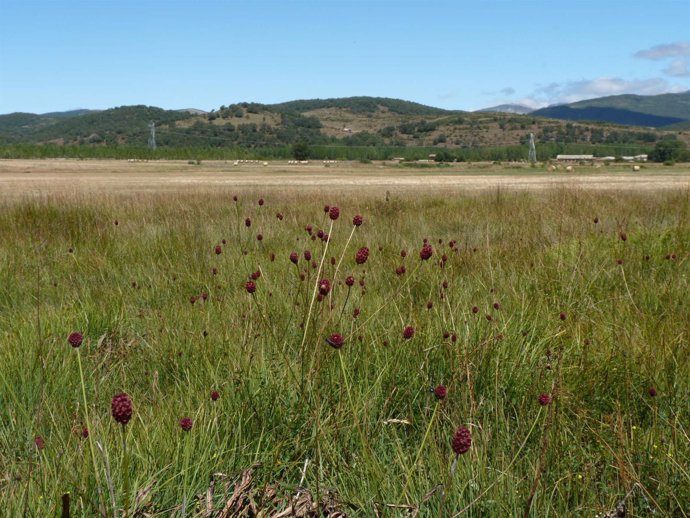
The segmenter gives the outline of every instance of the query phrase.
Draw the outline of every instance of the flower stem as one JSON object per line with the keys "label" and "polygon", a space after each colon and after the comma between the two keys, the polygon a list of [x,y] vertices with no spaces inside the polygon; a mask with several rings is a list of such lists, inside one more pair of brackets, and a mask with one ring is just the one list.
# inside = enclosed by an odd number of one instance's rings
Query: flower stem
{"label": "flower stem", "polygon": [[100,479],[93,441],[93,431],[89,419],[87,398],[86,397],[85,384],[81,359],[80,348],[77,348],[77,354],[78,364],[84,409],[85,421],[86,426],[89,433],[88,438],[94,472],[96,481],[97,491],[102,511],[104,508],[104,504],[101,489]]}
{"label": "flower stem", "polygon": [[405,484],[403,490],[403,497],[406,493],[413,473],[418,463],[429,435],[433,426],[440,403],[437,401],[430,419],[422,442],[418,450],[413,464],[408,471],[406,478]]}

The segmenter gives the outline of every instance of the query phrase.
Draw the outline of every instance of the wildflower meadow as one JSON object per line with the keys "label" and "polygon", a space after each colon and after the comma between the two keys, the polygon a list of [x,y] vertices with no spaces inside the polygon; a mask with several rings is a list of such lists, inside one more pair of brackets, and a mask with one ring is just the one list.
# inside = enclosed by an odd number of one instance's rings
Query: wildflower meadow
{"label": "wildflower meadow", "polygon": [[473,194],[376,193],[372,192],[227,187],[166,194],[79,194],[17,199],[0,203],[0,512],[3,516],[228,517],[688,516],[690,508],[690,192],[608,192],[571,189]]}

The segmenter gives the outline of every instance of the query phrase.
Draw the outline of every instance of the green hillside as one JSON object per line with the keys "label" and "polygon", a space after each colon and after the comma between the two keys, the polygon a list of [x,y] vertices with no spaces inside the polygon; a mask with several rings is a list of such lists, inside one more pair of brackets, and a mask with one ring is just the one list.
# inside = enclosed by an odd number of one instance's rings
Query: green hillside
{"label": "green hillside", "polygon": [[47,142],[59,139],[67,143],[92,144],[105,142],[121,144],[126,143],[137,143],[145,146],[148,133],[147,125],[153,120],[160,124],[192,118],[191,114],[145,106],[124,106],[102,111],[86,111],[69,116],[57,116],[53,114],[40,115],[20,113],[16,113],[0,116],[0,143]]}
{"label": "green hillside", "polygon": [[[573,122],[548,119],[529,114],[453,112],[402,100],[371,97],[353,97],[340,99],[301,100],[270,105],[255,103],[236,103],[204,113],[162,109],[148,106],[124,106],[102,111],[85,111],[81,113],[40,115],[17,113],[0,116],[0,145],[42,145],[112,148],[147,148],[150,121],[156,123],[156,142],[159,150],[204,149],[233,149],[240,153],[260,149],[262,156],[285,155],[293,144],[301,142],[322,150],[325,157],[362,157],[405,156],[404,149],[417,149],[415,156],[424,157],[433,152],[440,161],[460,156],[474,160],[472,150],[511,148],[510,152],[490,153],[482,156],[503,160],[522,159],[531,133],[547,157],[566,151],[611,156],[649,152],[659,140],[671,137],[690,143],[690,133],[677,130],[672,133],[643,128],[592,122]],[[14,152],[2,153],[7,156],[27,156],[28,151]]]}
{"label": "green hillside", "polygon": [[360,96],[356,97],[322,99],[302,100],[296,100],[278,104],[268,105],[268,108],[280,111],[292,111],[300,113],[321,109],[330,109],[335,108],[344,109],[357,114],[370,114],[382,109],[400,115],[435,116],[446,115],[460,112],[446,110],[408,101],[390,98]]}
{"label": "green hillside", "polygon": [[583,120],[607,122],[619,124],[661,128],[685,122],[690,120],[690,91],[674,94],[664,94],[651,96],[627,95],[612,96],[582,101],[564,105],[553,106],[531,112],[533,115],[564,120]]}

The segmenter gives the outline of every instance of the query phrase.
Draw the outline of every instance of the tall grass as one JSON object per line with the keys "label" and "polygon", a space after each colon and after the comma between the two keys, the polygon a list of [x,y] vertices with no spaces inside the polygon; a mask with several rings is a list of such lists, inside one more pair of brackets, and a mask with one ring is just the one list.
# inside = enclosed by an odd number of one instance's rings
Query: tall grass
{"label": "tall grass", "polygon": [[[7,516],[59,514],[62,495],[70,493],[72,516],[182,514],[198,516],[225,508],[236,487],[247,493],[224,516],[252,506],[277,512],[308,490],[314,501],[357,516],[455,516],[576,516],[607,512],[623,500],[630,514],[686,516],[690,511],[690,353],[689,349],[690,193],[597,195],[583,191],[548,191],[538,194],[501,192],[478,196],[391,196],[325,194],[316,200],[292,191],[219,191],[166,195],[41,198],[0,205],[0,507]],[[123,432],[109,414],[112,395],[125,391],[135,406],[123,452]],[[450,441],[458,426],[467,426],[473,435],[470,451],[456,459]],[[66,337],[75,330],[86,336],[79,352],[84,379]],[[330,231],[330,243],[311,239],[305,227]],[[317,297],[319,279],[332,279],[339,271],[327,297]],[[335,331],[346,337],[343,349],[335,350],[325,340]],[[325,203],[340,206],[341,218],[332,222],[322,208]],[[371,250],[367,263],[357,266],[353,255],[363,245]],[[425,237],[435,250],[428,262],[418,256]],[[447,398],[438,402],[431,389],[440,383],[448,387]],[[258,270],[257,292],[248,294],[244,283]],[[178,422],[186,415],[193,419],[193,428],[185,433]],[[351,218],[362,213],[365,223],[352,232]],[[292,250],[301,255],[296,268],[288,259]],[[415,328],[411,340],[402,338],[406,325]],[[552,397],[549,406],[538,403],[541,393]],[[357,279],[351,289],[343,283],[349,274]],[[93,458],[89,439],[98,447]]]}

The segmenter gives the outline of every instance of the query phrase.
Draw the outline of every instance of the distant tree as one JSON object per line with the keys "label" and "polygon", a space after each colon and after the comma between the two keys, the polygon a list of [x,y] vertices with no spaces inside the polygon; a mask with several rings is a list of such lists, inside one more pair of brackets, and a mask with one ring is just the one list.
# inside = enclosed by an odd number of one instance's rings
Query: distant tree
{"label": "distant tree", "polygon": [[446,150],[440,150],[436,152],[436,155],[434,159],[437,162],[451,162],[455,160],[455,156],[453,154]]}
{"label": "distant tree", "polygon": [[310,151],[309,147],[307,143],[303,141],[299,141],[294,143],[292,147],[292,155],[295,160],[307,160],[309,156]]}
{"label": "distant tree", "polygon": [[686,145],[682,142],[678,140],[662,140],[657,143],[649,156],[650,160],[657,162],[678,161],[684,161],[688,159],[690,154]]}

